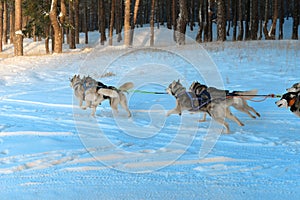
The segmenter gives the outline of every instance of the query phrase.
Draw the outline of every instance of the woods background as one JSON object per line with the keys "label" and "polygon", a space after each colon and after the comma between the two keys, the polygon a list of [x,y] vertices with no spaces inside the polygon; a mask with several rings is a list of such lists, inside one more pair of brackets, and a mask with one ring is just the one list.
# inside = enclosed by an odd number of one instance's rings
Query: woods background
{"label": "woods background", "polygon": [[213,41],[213,22],[217,25],[216,33],[218,41],[224,41],[230,36],[233,41],[269,39],[283,39],[284,32],[283,25],[286,20],[293,20],[292,25],[292,39],[298,39],[299,36],[298,29],[300,17],[300,5],[299,0],[0,0],[0,49],[1,53],[3,49],[3,44],[13,43],[15,55],[19,56],[23,55],[23,37],[33,38],[33,42],[39,40],[45,39],[46,53],[54,52],[62,53],[62,43],[68,43],[71,49],[75,49],[77,44],[79,44],[79,32],[85,33],[85,43],[88,43],[88,31],[99,31],[100,37],[100,42],[103,46],[106,42],[113,46],[112,36],[117,36],[117,42],[123,41],[125,46],[130,46],[134,35],[134,29],[145,25],[150,26],[151,36],[150,44],[153,45],[154,27],[160,28],[160,26],[166,27],[173,30],[182,34],[174,34],[174,40],[179,44],[184,44],[186,29],[197,32],[197,37],[194,39],[198,42],[208,42]]}

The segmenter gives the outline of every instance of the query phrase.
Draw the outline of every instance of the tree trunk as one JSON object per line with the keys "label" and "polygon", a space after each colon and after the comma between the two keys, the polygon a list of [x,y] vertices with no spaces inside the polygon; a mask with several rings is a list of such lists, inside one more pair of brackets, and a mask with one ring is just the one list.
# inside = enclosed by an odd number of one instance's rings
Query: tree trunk
{"label": "tree trunk", "polygon": [[213,31],[212,27],[213,23],[213,4],[214,0],[209,0],[208,3],[208,26],[207,37],[207,41],[211,42],[212,40],[213,42]]}
{"label": "tree trunk", "polygon": [[49,40],[50,36],[49,37],[50,33],[50,27],[51,29],[50,25],[46,25],[45,28],[45,48],[46,54],[49,54],[50,52],[49,44]]}
{"label": "tree trunk", "polygon": [[176,42],[180,45],[186,44],[185,43],[185,39],[186,27],[188,20],[188,14],[186,0],[179,0],[179,15],[177,21],[177,27],[176,38]]}
{"label": "tree trunk", "polygon": [[270,39],[271,39],[275,40],[276,36],[276,28],[278,16],[278,0],[273,0],[273,16],[272,25],[270,29],[269,34]]}
{"label": "tree trunk", "polygon": [[232,0],[232,11],[233,17],[232,21],[233,31],[232,40],[235,41],[236,41],[237,31],[236,33],[237,29],[237,0]]}
{"label": "tree trunk", "polygon": [[90,0],[85,0],[84,3],[84,12],[83,19],[84,17],[83,22],[83,27],[85,35],[85,44],[88,44],[88,38],[89,40],[88,35],[88,29],[89,31],[88,24],[88,1]]}
{"label": "tree trunk", "polygon": [[75,24],[75,43],[78,44],[80,43],[79,22],[79,0],[75,0],[74,3]]}
{"label": "tree trunk", "polygon": [[125,7],[124,24],[124,45],[126,46],[130,46],[130,27],[131,29],[130,24],[130,12],[131,0],[125,0]]}
{"label": "tree trunk", "polygon": [[122,5],[122,0],[116,2],[116,8],[115,6],[116,12],[116,17],[115,15],[116,21],[116,30],[117,38],[117,42],[120,42],[122,39],[121,31],[122,29],[122,7],[123,3]]}
{"label": "tree trunk", "polygon": [[298,33],[299,19],[300,15],[299,17],[299,0],[294,0],[294,4],[293,17],[293,23],[292,38],[293,39],[297,40],[298,38]]}
{"label": "tree trunk", "polygon": [[150,36],[150,46],[154,46],[154,23],[155,7],[155,0],[152,0],[151,3],[151,12],[150,27],[151,31]]}
{"label": "tree trunk", "polygon": [[98,6],[99,14],[99,24],[100,28],[99,26],[101,36],[100,40],[100,44],[103,45],[106,40],[105,27],[105,15],[104,0],[99,0],[99,8]]}
{"label": "tree trunk", "polygon": [[56,53],[62,53],[62,51],[63,37],[61,24],[64,22],[66,14],[66,8],[64,2],[64,0],[61,0],[61,6],[60,4],[61,10],[59,21],[58,22],[57,9],[57,0],[52,0],[51,6],[50,13],[49,15],[54,34],[54,38],[53,42],[54,42],[53,48],[53,52]]}
{"label": "tree trunk", "polygon": [[283,32],[284,16],[284,1],[282,0],[280,0],[279,7],[279,38],[278,38],[279,40],[283,39]]}
{"label": "tree trunk", "polygon": [[14,32],[15,28],[14,30],[15,18],[15,14],[14,16],[15,11],[14,2],[10,3],[12,4],[10,10],[9,18],[10,30],[9,29],[10,35],[10,44],[13,44],[14,42],[14,34],[15,30]]}
{"label": "tree trunk", "polygon": [[3,10],[4,10],[3,15],[3,44],[7,44],[8,42],[7,34],[8,32],[8,14],[7,1],[4,1]]}
{"label": "tree trunk", "polygon": [[14,46],[14,52],[15,56],[23,56],[23,41],[22,24],[22,0],[15,0],[15,29]]}
{"label": "tree trunk", "polygon": [[116,0],[112,0],[111,7],[111,14],[110,23],[109,38],[109,45],[112,46],[113,42],[113,30],[114,26],[115,12],[115,6]]}
{"label": "tree trunk", "polygon": [[177,12],[176,8],[177,10],[177,0],[172,0],[172,23],[174,32],[173,37],[174,41],[176,41],[176,37],[175,35],[177,27],[176,16]]}
{"label": "tree trunk", "polygon": [[0,52],[4,51],[3,50],[3,44],[2,46],[3,42],[3,17],[4,3],[2,2],[0,2]]}
{"label": "tree trunk", "polygon": [[139,6],[140,0],[136,0],[135,3],[134,9],[134,13],[131,27],[130,32],[131,32],[130,35],[130,45],[132,45],[133,41],[134,34],[134,30],[137,22],[137,18],[139,9]]}
{"label": "tree trunk", "polygon": [[238,39],[240,41],[244,40],[243,39],[244,33],[243,16],[243,7],[242,0],[238,0],[238,27],[239,31],[237,40]]}
{"label": "tree trunk", "polygon": [[204,0],[199,0],[199,14],[198,12],[199,25],[198,34],[197,32],[196,40],[198,43],[202,42],[202,36],[204,28],[204,11],[203,13],[204,7]]}
{"label": "tree trunk", "polygon": [[253,40],[257,40],[258,28],[259,19],[258,18],[258,8],[259,10],[258,4],[258,0],[252,0],[251,18],[251,39]]}
{"label": "tree trunk", "polygon": [[76,49],[75,40],[75,31],[74,14],[75,13],[74,4],[75,2],[74,1],[70,1],[69,4],[69,22],[70,26],[69,31],[69,48],[72,49]]}
{"label": "tree trunk", "polygon": [[250,5],[250,0],[246,0],[245,13],[245,26],[244,30],[245,34],[245,40],[249,40],[251,36],[251,35],[250,31],[251,33],[250,20],[250,7],[251,3]]}
{"label": "tree trunk", "polygon": [[226,39],[226,23],[225,6],[225,0],[218,0],[217,7],[218,11],[217,12],[217,23],[218,35],[217,40],[220,41],[225,41]]}
{"label": "tree trunk", "polygon": [[172,29],[172,16],[171,12],[172,14],[171,9],[171,0],[166,0],[166,13],[167,27],[168,29]]}
{"label": "tree trunk", "polygon": [[269,0],[265,0],[265,15],[264,19],[263,32],[265,36],[266,41],[267,40],[270,39],[268,32],[268,30],[267,26],[269,18],[268,19],[269,5]]}

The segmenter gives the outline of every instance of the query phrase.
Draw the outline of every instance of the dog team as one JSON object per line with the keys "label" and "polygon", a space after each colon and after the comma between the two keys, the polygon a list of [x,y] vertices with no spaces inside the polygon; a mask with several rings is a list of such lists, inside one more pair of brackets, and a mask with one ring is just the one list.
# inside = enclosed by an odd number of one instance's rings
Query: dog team
{"label": "dog team", "polygon": [[[226,118],[233,120],[240,126],[245,126],[236,116],[231,113],[230,108],[231,106],[238,110],[247,114],[252,118],[260,117],[260,115],[255,109],[248,105],[247,100],[254,98],[257,93],[257,90],[243,91],[236,91],[230,92],[227,90],[221,90],[213,87],[209,87],[198,82],[193,82],[188,90],[179,81],[174,81],[167,87],[166,92],[176,98],[176,104],[175,108],[167,112],[167,116],[173,114],[177,114],[181,115],[183,111],[196,112],[204,112],[203,119],[199,120],[200,123],[206,120],[206,114],[210,115],[212,119],[224,126],[226,130],[226,133],[230,133],[229,124],[224,120]],[[84,109],[91,108],[91,115],[95,116],[97,106],[101,104],[104,100],[108,99],[114,115],[118,113],[118,104],[128,113],[128,117],[131,117],[131,113],[128,107],[127,99],[124,93],[133,88],[134,84],[131,82],[127,82],[120,86],[121,87],[108,86],[96,80],[89,76],[80,77],[80,75],[75,75],[70,79],[71,85],[74,91],[74,94],[79,101],[80,108]],[[287,89],[287,93],[283,95],[281,99],[275,103],[279,107],[290,107],[291,112],[300,117],[300,83],[296,83],[292,87]],[[86,104],[83,106],[83,101]]]}

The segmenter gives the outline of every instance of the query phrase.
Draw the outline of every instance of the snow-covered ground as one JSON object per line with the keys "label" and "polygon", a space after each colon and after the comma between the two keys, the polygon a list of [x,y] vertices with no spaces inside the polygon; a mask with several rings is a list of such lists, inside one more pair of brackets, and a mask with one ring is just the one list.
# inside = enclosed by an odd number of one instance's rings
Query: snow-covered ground
{"label": "snow-covered ground", "polygon": [[[11,47],[7,46],[0,61],[0,192],[1,198],[11,199],[211,199],[297,199],[300,195],[300,151],[299,118],[286,109],[278,109],[275,104],[276,99],[269,98],[261,102],[248,102],[261,114],[261,118],[252,119],[245,114],[232,109],[233,113],[246,124],[243,128],[230,121],[231,134],[219,134],[221,129],[209,117],[207,122],[196,123],[202,115],[185,112],[182,117],[176,116],[165,117],[166,111],[175,106],[175,99],[171,96],[163,94],[147,94],[133,91],[128,94],[129,107],[134,115],[130,120],[121,108],[118,116],[113,116],[107,101],[98,107],[95,119],[89,116],[90,110],[83,111],[78,108],[69,80],[74,74],[89,75],[105,83],[118,86],[127,81],[135,82],[135,89],[153,92],[163,92],[172,81],[180,78],[187,88],[194,80],[231,90],[241,90],[258,89],[259,94],[283,94],[286,88],[299,81],[300,65],[300,42],[287,40],[279,41],[268,41],[209,43],[200,46],[188,41],[186,46],[176,46],[166,36],[169,31],[157,30],[156,48],[148,48],[149,36],[147,30],[135,31],[136,39],[133,47],[128,49],[121,46],[108,47],[97,45],[98,33],[90,33],[91,44],[87,46],[81,45],[80,49],[57,55],[39,55],[43,50],[43,43],[25,43],[32,56],[16,57],[4,56],[11,51]],[[114,75],[105,77],[109,71]]]}

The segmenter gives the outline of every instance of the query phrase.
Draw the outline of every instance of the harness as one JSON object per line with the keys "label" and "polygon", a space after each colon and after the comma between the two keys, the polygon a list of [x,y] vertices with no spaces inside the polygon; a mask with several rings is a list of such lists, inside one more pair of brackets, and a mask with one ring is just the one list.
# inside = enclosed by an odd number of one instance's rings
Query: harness
{"label": "harness", "polygon": [[[200,94],[197,95],[191,92],[184,91],[178,94],[177,96],[175,95],[173,95],[177,98],[185,94],[190,98],[192,109],[189,111],[197,111],[199,110],[211,102],[211,97],[208,91],[207,90],[203,90]],[[193,103],[196,101],[198,102],[198,106],[197,106]],[[195,99],[192,94],[193,94],[197,97]]]}

